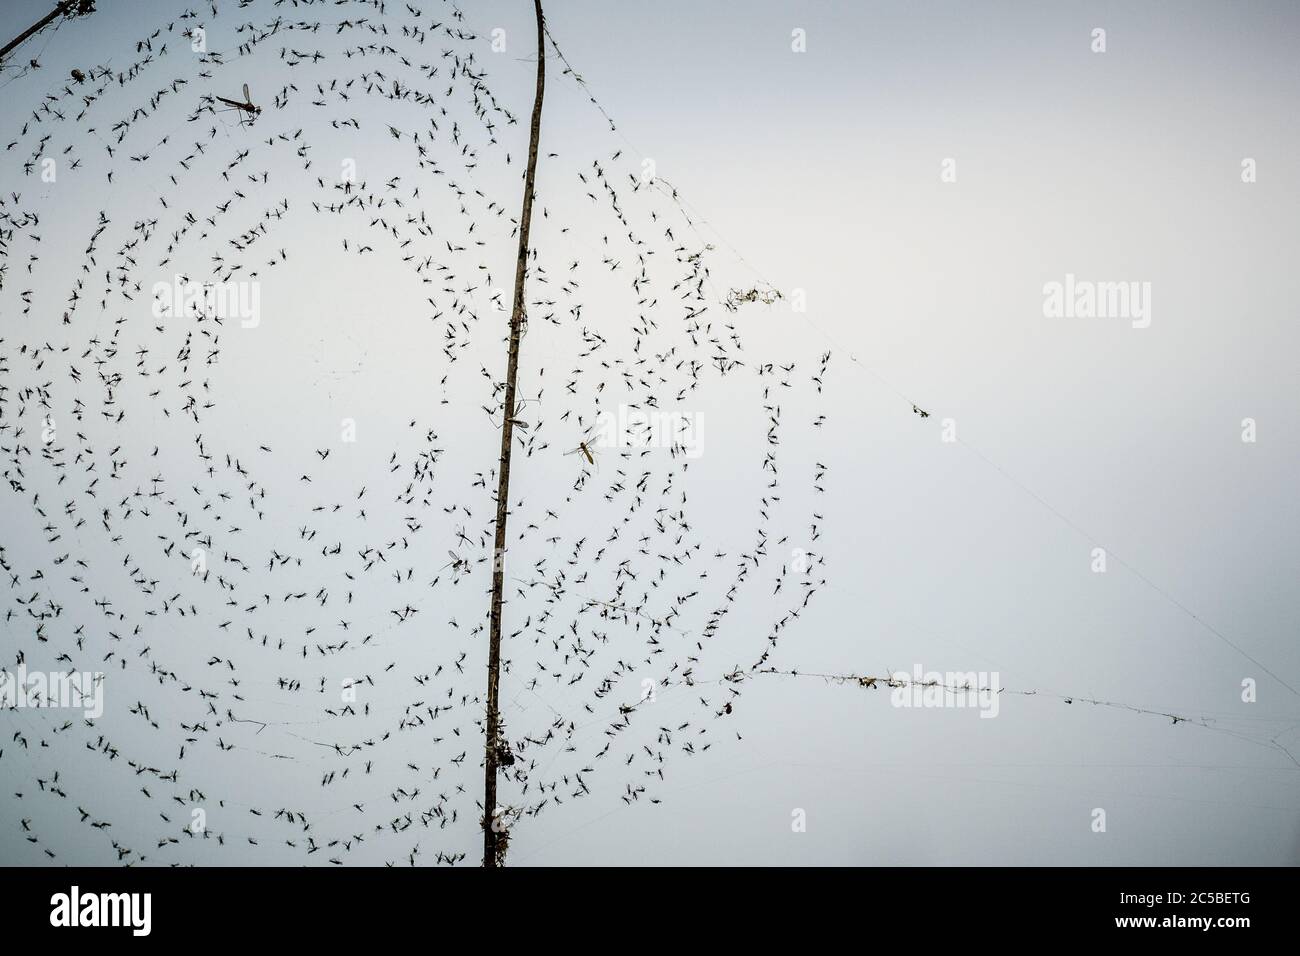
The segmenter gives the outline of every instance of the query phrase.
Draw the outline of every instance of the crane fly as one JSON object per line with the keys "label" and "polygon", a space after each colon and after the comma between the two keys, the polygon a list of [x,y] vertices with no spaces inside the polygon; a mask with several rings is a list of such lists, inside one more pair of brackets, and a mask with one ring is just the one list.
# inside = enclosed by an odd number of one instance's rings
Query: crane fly
{"label": "crane fly", "polygon": [[261,108],[252,103],[248,84],[244,83],[242,89],[244,101],[242,102],[215,95],[215,99],[223,103],[229,108],[239,110],[247,114],[239,120],[241,125],[251,125],[253,119],[261,113]]}
{"label": "crane fly", "polygon": [[[595,434],[597,430],[594,423],[584,429],[576,446],[563,454],[568,455],[579,455],[587,461],[589,465],[599,470],[597,463],[597,438]],[[579,425],[582,425],[582,417],[579,415]]]}
{"label": "crane fly", "polygon": [[591,438],[588,436],[579,441],[576,447],[564,453],[566,456],[577,454],[585,458],[588,463],[599,470],[596,461],[596,451]]}
{"label": "crane fly", "polygon": [[[524,399],[516,402],[515,411],[515,415],[508,419],[512,424],[512,426],[520,429],[526,431],[530,428],[530,424],[519,417],[526,405],[536,401],[535,399]],[[486,406],[482,406],[485,411],[492,417],[495,413]],[[506,419],[503,417],[502,423],[494,427],[502,428]]]}

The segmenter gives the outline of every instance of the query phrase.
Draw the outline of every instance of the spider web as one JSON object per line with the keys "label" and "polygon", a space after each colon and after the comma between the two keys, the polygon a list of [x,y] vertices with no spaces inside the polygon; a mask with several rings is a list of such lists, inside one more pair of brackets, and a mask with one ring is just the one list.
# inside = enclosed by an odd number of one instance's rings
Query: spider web
{"label": "spider web", "polygon": [[[35,105],[4,157],[12,190],[0,202],[0,455],[4,469],[3,640],[12,671],[96,673],[104,714],[88,720],[82,707],[5,707],[6,818],[35,853],[64,863],[477,863],[496,457],[516,220],[528,131],[516,119],[532,83],[491,86],[489,39],[450,4],[299,3],[212,8],[150,27],[83,82],[41,92],[14,84]],[[780,307],[700,235],[671,187],[650,176],[603,125],[573,144],[548,136],[553,113],[572,123],[560,76],[550,76],[528,269],[507,566],[501,714],[510,757],[499,787],[507,830],[579,801],[660,802],[673,766],[737,742],[743,676],[765,666],[825,578],[816,546],[824,481],[820,396],[829,356],[780,341]],[[261,112],[249,126],[219,105],[246,81]],[[595,465],[570,452],[594,436]],[[206,30],[208,50],[191,49],[193,28]]]}

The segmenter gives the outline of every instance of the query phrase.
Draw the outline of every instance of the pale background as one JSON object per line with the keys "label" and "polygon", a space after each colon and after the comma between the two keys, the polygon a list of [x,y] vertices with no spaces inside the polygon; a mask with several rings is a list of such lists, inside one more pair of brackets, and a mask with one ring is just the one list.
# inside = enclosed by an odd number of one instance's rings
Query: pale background
{"label": "pale background", "polygon": [[[968,711],[895,710],[884,692],[776,678],[748,686],[740,741],[674,768],[663,805],[626,807],[613,791],[548,812],[514,834],[512,864],[1293,864],[1300,860],[1299,766],[1269,740],[1300,753],[1300,699],[1178,607],[1179,603],[1293,686],[1300,682],[1300,560],[1296,238],[1300,13],[1290,4],[604,3],[564,0],[547,5],[551,29],[631,144],[609,138],[589,103],[554,69],[544,122],[544,147],[623,146],[654,158],[659,171],[757,272],[780,288],[807,290],[807,314],[775,311],[754,321],[758,340],[835,351],[821,459],[831,466],[822,542],[830,583],[786,642],[781,665],[807,671],[881,673],[885,668],[998,671],[1005,687],[1100,698],[1216,722],[1218,732],[1139,713],[1007,696],[995,721]],[[103,1],[91,27],[75,23],[26,45],[13,59],[40,52],[49,73],[101,58],[178,5]],[[1153,323],[1138,331],[1122,320],[1045,320],[1041,285],[1065,276],[1152,283]],[[363,353],[368,374],[339,386],[355,405],[402,367],[397,332],[349,323],[322,323],[316,359],[339,369]],[[473,27],[505,26],[513,46],[506,58],[483,53],[496,92],[525,117],[531,91],[531,5],[497,2],[463,5]],[[280,389],[288,335],[238,366],[245,412],[292,432]],[[42,863],[15,823],[33,810],[11,798],[8,775],[0,802],[0,860]],[[4,140],[43,88],[38,74],[0,92]],[[6,2],[1,20],[6,38],[42,14],[48,3]],[[66,862],[108,862],[79,854],[51,816],[42,834]],[[382,292],[334,286],[359,313]],[[14,290],[5,289],[2,335],[15,339]],[[1095,546],[1113,553],[1106,575],[1089,571]],[[14,557],[25,547],[4,518],[3,542]],[[97,202],[130,208],[132,184]],[[1242,158],[1258,160],[1258,183],[1240,182]],[[1108,52],[1089,52],[1092,28],[1106,28]],[[940,442],[942,419],[954,419],[961,444]],[[940,162],[955,157],[958,182],[940,183]],[[1258,703],[1241,703],[1244,678],[1258,680]],[[807,30],[807,53],[790,52],[793,28]],[[1245,417],[1258,422],[1258,442],[1240,441]],[[793,809],[807,811],[807,833],[791,833]],[[1089,828],[1096,807],[1107,810],[1108,833]]]}

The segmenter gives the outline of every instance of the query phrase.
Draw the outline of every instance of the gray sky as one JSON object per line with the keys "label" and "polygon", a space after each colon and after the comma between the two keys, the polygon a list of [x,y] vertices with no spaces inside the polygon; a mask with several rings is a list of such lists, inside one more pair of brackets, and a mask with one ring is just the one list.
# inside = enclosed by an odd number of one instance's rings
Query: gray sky
{"label": "gray sky", "polygon": [[[594,776],[592,793],[524,819],[511,836],[511,863],[1288,864],[1300,858],[1296,795],[1300,686],[1295,289],[1297,14],[1290,4],[606,4],[569,0],[547,8],[551,31],[620,129],[616,134],[551,60],[540,165],[537,246],[553,275],[584,258],[584,319],[552,327],[531,313],[523,392],[538,389],[552,448],[521,460],[518,522],[555,508],[561,544],[603,540],[622,512],[598,493],[571,501],[573,428],[562,424],[564,378],[589,326],[629,357],[628,300],[596,270],[611,223],[573,176],[594,158],[634,176],[647,156],[704,222],[684,242],[711,242],[716,288],[771,282],[788,299],[709,317],[741,328],[745,360],[797,361],[797,386],[782,394],[782,495],[761,577],[697,667],[712,676],[753,662],[796,585],[773,598],[767,585],[799,547],[815,550],[825,585],[783,636],[770,664],[809,673],[991,672],[1006,689],[994,720],[968,709],[891,707],[891,693],[806,678],[752,677],[706,753],[671,753],[649,799],[625,803],[621,767]],[[292,548],[313,503],[404,488],[411,470],[388,477],[389,453],[408,464],[423,446],[445,448],[411,568],[431,578],[462,524],[491,532],[486,492],[472,484],[496,456],[484,367],[499,376],[500,335],[476,330],[449,372],[424,290],[392,249],[356,257],[375,209],[351,221],[304,211],[348,157],[375,191],[394,174],[420,187],[439,242],[464,240],[468,217],[384,124],[409,134],[427,119],[407,103],[308,105],[310,65],[286,68],[276,48],[339,50],[325,30],[237,58],[234,24],[345,14],[254,6],[212,19],[208,47],[228,53],[211,88],[175,39],[157,77],[195,80],[136,126],[123,149],[113,182],[86,124],[51,124],[50,154],[76,143],[84,165],[47,185],[21,169],[42,132],[3,154],[3,189],[40,214],[41,261],[27,278],[28,241],[13,241],[0,302],[5,424],[13,426],[22,389],[64,377],[65,357],[37,371],[18,346],[106,339],[125,302],[98,316],[98,275],[70,328],[59,325],[75,272],[53,250],[72,249],[75,267],[101,207],[114,219],[91,274],[114,267],[133,220],[153,215],[164,238],[185,208],[208,208],[235,187],[220,172],[244,141],[301,127],[312,143],[310,174],[287,146],[231,175],[270,169],[239,224],[291,194],[294,216],[249,257],[261,264],[285,246],[285,264],[263,269],[261,326],[222,329],[222,361],[201,371],[215,404],[201,428],[210,453],[275,447],[256,475],[275,505],[239,545],[260,564]],[[391,787],[465,785],[456,826],[422,834],[421,863],[438,851],[475,853],[473,795],[481,780],[470,705],[457,718],[464,744],[411,733],[383,751],[373,781],[320,785],[322,773],[352,765],[310,742],[381,733],[413,698],[409,678],[468,655],[455,695],[480,692],[485,641],[470,635],[484,577],[439,590],[413,626],[375,625],[376,648],[299,663],[222,630],[219,600],[182,619],[114,573],[124,551],[156,565],[162,596],[193,587],[187,563],[163,562],[152,526],[137,519],[120,541],[68,531],[95,585],[143,627],[154,658],[212,684],[211,656],[235,662],[243,717],[276,723],[221,727],[228,753],[203,735],[179,764],[175,752],[202,707],[133,663],[106,687],[105,733],[230,804],[210,810],[211,829],[242,836],[220,850],[198,841],[158,852],[154,861],[298,863],[304,857],[247,807],[310,809],[316,835],[348,836],[354,799],[380,804]],[[178,804],[164,826],[132,778],[52,736],[67,714],[9,711],[2,763],[31,792],[58,767],[72,800],[0,794],[0,854],[6,862],[110,862],[116,854],[65,805],[95,799],[115,838],[144,849],[185,823]],[[690,464],[691,539],[735,555],[752,546],[766,424],[758,380],[751,374],[712,379],[684,408],[705,415],[700,458]],[[4,144],[72,66],[128,68],[139,40],[183,6],[104,2],[97,16],[32,40],[11,62],[40,54],[40,71],[2,74]],[[147,382],[122,386],[127,425],[85,422],[106,472],[113,444],[130,449],[120,497],[164,468],[178,491],[200,480],[190,422],[161,414]],[[24,580],[40,567],[69,609],[49,645],[64,650],[78,606],[30,494],[63,520],[58,472],[29,458],[25,495],[8,493],[0,545]],[[505,107],[526,118],[532,86],[531,11],[525,3],[463,4],[477,62]],[[503,684],[507,726],[541,734],[555,716],[594,723],[571,752],[550,748],[539,780],[581,771],[605,740],[577,692],[525,688],[539,654],[524,636]],[[267,590],[329,584],[330,607],[285,606],[257,617],[257,632],[286,634],[352,614],[382,622],[410,588],[366,583],[343,613],[340,563],[313,557],[323,570],[274,571]],[[1150,320],[1044,316],[1045,283],[1079,281],[1150,283]],[[318,699],[281,693],[278,677],[336,681],[400,661],[401,685],[384,681],[364,731],[324,716]],[[655,746],[656,728],[709,717],[727,690],[667,688],[621,747]],[[389,496],[372,502],[366,527],[337,519],[318,536],[354,549],[392,538],[410,512]],[[499,131],[514,165],[484,160],[472,183],[516,215],[523,123]],[[234,95],[245,80],[266,109],[251,132],[227,114],[186,122],[204,92]],[[505,219],[477,218],[492,286],[509,289],[513,246]],[[151,343],[150,365],[172,364],[184,330],[157,335],[137,302],[122,346]],[[47,652],[25,621],[2,623],[6,665]],[[697,636],[729,579],[727,561],[680,625]],[[374,837],[350,862],[403,861],[415,837]],[[151,78],[116,92],[97,135],[162,85]],[[216,124],[210,154],[175,188],[170,164]],[[176,268],[210,268],[214,242],[185,241]],[[612,627],[593,674],[622,659],[631,629]],[[6,36],[37,18],[47,3],[6,4]],[[154,237],[135,279],[169,278]],[[114,648],[109,625],[88,616],[91,650]],[[647,497],[674,506],[656,491],[675,464],[657,455]],[[808,382],[822,351],[834,352],[823,395]],[[364,135],[347,137],[321,117],[360,116]],[[298,479],[323,448],[334,450],[309,490]],[[1187,717],[1187,722],[1083,702],[1086,697]],[[49,752],[21,753],[12,733],[51,740]],[[270,100],[291,79],[303,93],[282,112]],[[54,418],[89,393],[57,387]],[[592,483],[604,490],[621,465],[611,452]],[[548,551],[536,535],[517,555],[525,566]],[[340,419],[359,423],[355,448],[338,443]],[[10,610],[39,588],[27,581],[4,595]],[[579,563],[603,596],[617,580]],[[825,492],[812,491],[813,462],[826,464]],[[158,731],[129,709],[147,697]],[[656,346],[687,343],[665,323]],[[40,830],[40,848],[24,841],[23,818]],[[811,511],[823,516],[819,540],[807,540]],[[666,634],[675,661],[693,644]],[[473,500],[472,520],[441,510]],[[493,28],[505,29],[505,53],[490,50]],[[692,587],[675,569],[666,590]],[[628,213],[643,230],[650,206]]]}

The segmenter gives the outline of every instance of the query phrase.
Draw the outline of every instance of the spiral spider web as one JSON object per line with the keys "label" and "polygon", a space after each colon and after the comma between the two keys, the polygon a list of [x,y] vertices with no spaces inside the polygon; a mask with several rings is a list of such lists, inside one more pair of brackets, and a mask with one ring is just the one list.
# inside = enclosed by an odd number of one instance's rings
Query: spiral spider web
{"label": "spiral spider web", "polygon": [[[548,91],[528,276],[519,406],[501,408],[510,270],[527,133],[512,108],[532,87],[491,88],[485,36],[454,6],[300,2],[210,7],[151,27],[76,83],[13,85],[33,106],[5,153],[7,193],[0,202],[0,453],[4,465],[3,639],[8,661],[31,672],[101,673],[102,717],[67,708],[5,707],[6,815],[38,858],[77,863],[476,863],[496,454],[502,414],[517,419],[503,650],[502,713],[508,758],[500,786],[506,830],[596,794],[629,806],[661,801],[673,766],[736,743],[743,677],[767,662],[820,585],[821,384],[830,356],[784,343],[779,353],[745,348],[782,309],[706,240],[676,197],[601,126],[574,151],[546,136],[551,114],[573,105]],[[222,107],[248,81],[260,115]],[[193,29],[205,31],[208,49],[192,49]]]}

